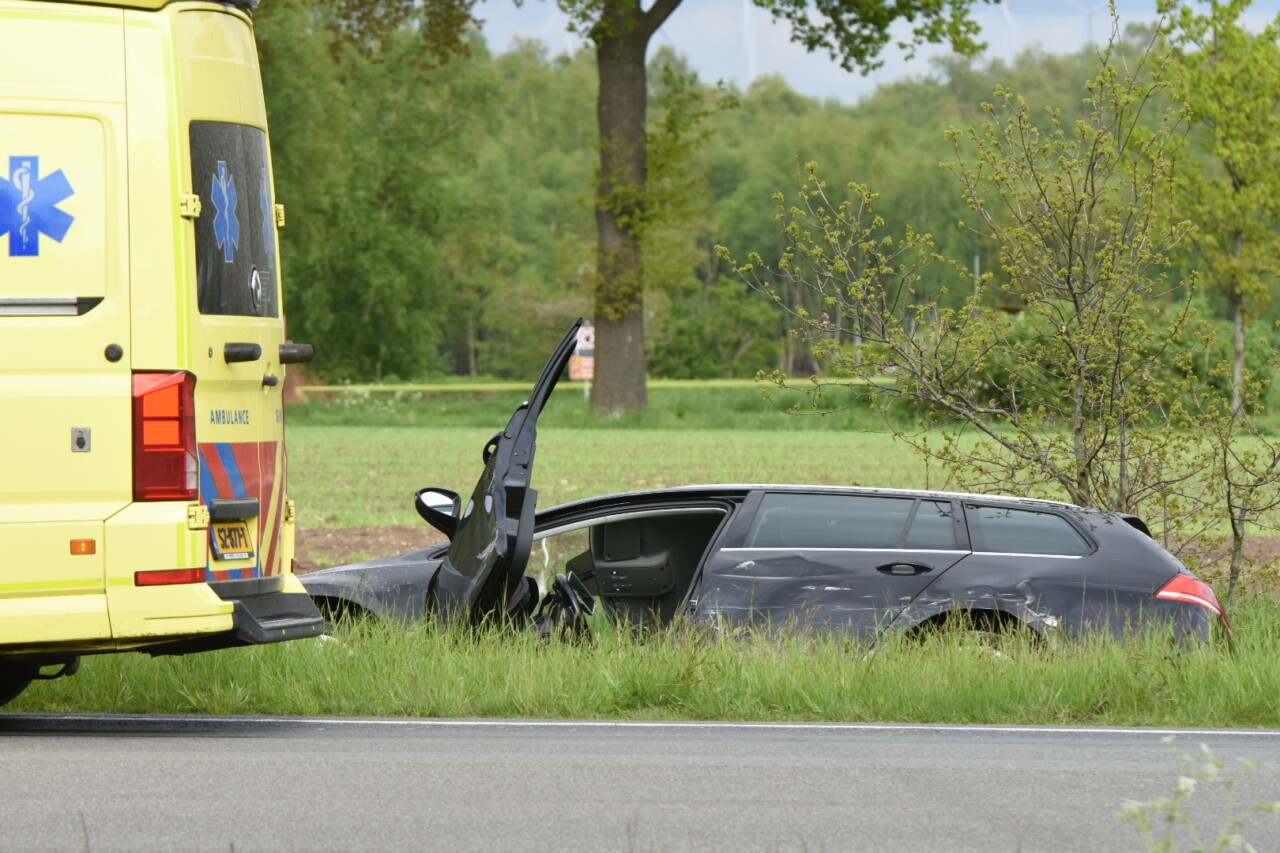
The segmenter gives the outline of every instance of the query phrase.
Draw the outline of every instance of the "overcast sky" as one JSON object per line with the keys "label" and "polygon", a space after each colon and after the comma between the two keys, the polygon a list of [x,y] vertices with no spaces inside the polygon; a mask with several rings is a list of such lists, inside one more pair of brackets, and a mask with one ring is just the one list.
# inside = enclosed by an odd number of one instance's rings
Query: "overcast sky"
{"label": "overcast sky", "polygon": [[[667,44],[690,59],[704,82],[733,81],[743,88],[756,76],[780,73],[797,92],[820,98],[835,98],[852,104],[881,82],[912,75],[921,76],[931,71],[927,56],[939,49],[925,49],[909,63],[896,51],[888,51],[884,67],[866,77],[845,72],[825,54],[809,54],[790,41],[789,26],[773,23],[768,13],[747,0],[685,0],[650,44],[650,51]],[[1075,52],[1088,40],[1104,42],[1111,28],[1107,2],[1098,0],[1006,0],[997,6],[977,5],[974,11],[991,57],[1010,59],[1023,49],[1038,46],[1049,52]],[[511,0],[482,0],[476,14],[485,21],[483,30],[494,52],[506,51],[514,38],[534,38],[546,44],[553,54],[577,51],[583,42],[566,31],[565,18],[553,0],[526,0],[518,9]],[[1117,0],[1121,23],[1154,20],[1156,0]],[[1255,29],[1280,12],[1280,0],[1255,0],[1249,14]]]}

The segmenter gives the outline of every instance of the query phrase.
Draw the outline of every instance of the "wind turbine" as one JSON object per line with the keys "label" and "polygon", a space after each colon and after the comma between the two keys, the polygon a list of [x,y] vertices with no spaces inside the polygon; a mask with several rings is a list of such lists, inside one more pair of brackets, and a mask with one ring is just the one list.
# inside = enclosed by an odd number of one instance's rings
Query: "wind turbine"
{"label": "wind turbine", "polygon": [[1012,68],[1016,54],[1021,41],[1020,32],[1011,10],[1014,0],[1008,0],[1000,4],[999,7],[1008,26],[1008,35],[1006,43],[1006,63]]}
{"label": "wind turbine", "polygon": [[1100,10],[1109,7],[1109,2],[1097,2],[1087,7],[1076,0],[1066,0],[1070,5],[1085,16],[1083,47],[1085,47],[1095,44],[1093,33],[1093,18],[1095,13]]}

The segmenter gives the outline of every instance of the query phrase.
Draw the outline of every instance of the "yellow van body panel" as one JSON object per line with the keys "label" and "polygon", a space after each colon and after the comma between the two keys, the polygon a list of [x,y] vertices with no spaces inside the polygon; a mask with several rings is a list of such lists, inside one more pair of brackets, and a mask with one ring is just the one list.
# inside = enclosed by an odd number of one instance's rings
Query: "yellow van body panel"
{"label": "yellow van body panel", "polygon": [[222,600],[206,583],[136,586],[136,572],[205,566],[207,559],[207,531],[190,528],[184,506],[171,502],[133,504],[110,520],[106,527],[110,547],[105,568],[113,636],[124,644],[131,640],[228,630],[232,628],[232,604]]}
{"label": "yellow van body panel", "polygon": [[4,554],[6,562],[14,555],[30,560],[39,560],[42,572],[18,575],[7,571],[0,579],[0,645],[15,643],[47,644],[60,641],[89,642],[109,641],[112,635],[104,586],[103,554],[74,555],[69,547],[72,540],[85,539],[102,540],[102,523],[72,522],[43,524],[0,524],[0,554]]}
{"label": "yellow van body panel", "polygon": [[[125,13],[127,23],[125,47],[126,64],[134,71],[126,81],[130,156],[136,162],[148,163],[148,168],[131,170],[128,181],[131,229],[129,242],[130,274],[134,281],[193,281],[195,272],[187,253],[187,224],[177,213],[178,193],[190,190],[190,176],[185,177],[181,134],[172,117],[179,113],[179,94],[175,85],[177,66],[169,16]],[[133,334],[130,344],[133,363],[138,366],[151,365],[158,369],[177,365],[185,366],[189,356],[188,325],[195,304],[186,287],[155,288],[147,299],[131,301],[131,327],[136,330],[161,328],[172,329],[171,335]]]}
{"label": "yellow van body panel", "polygon": [[[287,501],[280,351],[284,325],[265,107],[250,17],[227,4],[200,2],[44,2],[0,0],[0,306],[0,437],[5,475],[0,478],[0,683],[10,659],[41,665],[65,654],[132,649],[174,653],[315,635],[323,625],[292,573],[294,532]],[[134,493],[134,376],[150,372],[192,376],[198,488],[187,500],[138,500]],[[136,573],[186,571],[185,581],[139,586]],[[92,540],[92,553],[75,553],[71,540]]]}

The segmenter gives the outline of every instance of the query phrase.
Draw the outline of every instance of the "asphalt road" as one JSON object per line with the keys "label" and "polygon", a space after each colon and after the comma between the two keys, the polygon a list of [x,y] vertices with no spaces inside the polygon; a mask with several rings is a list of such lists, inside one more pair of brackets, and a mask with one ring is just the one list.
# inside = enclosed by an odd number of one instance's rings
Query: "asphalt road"
{"label": "asphalt road", "polygon": [[[1124,801],[1167,797],[1178,775],[1165,730],[959,726],[721,724],[0,715],[0,851],[379,851],[418,850],[567,851],[1097,851],[1145,849],[1134,827],[1113,817]],[[1206,744],[1235,771],[1238,757],[1273,762],[1245,779],[1237,797],[1241,806],[1280,798],[1280,731],[1176,731],[1182,748]],[[1194,819],[1211,842],[1221,823],[1222,787],[1201,785],[1189,801]],[[1258,851],[1280,851],[1280,816],[1252,815],[1242,831]]]}

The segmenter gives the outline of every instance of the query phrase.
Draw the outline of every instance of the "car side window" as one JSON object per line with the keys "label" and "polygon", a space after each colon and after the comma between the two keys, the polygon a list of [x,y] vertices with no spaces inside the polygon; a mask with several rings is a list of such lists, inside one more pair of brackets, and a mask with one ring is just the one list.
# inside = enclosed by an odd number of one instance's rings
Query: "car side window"
{"label": "car side window", "polygon": [[955,523],[953,519],[951,502],[938,501],[922,501],[912,521],[905,543],[905,548],[920,550],[951,550],[955,548]]}
{"label": "car side window", "polygon": [[747,538],[747,546],[758,548],[853,548],[872,549],[897,548],[916,501],[911,498],[898,498],[840,495],[771,493],[764,496]]}
{"label": "car side window", "polygon": [[974,550],[987,552],[1078,556],[1090,552],[1091,545],[1067,520],[1055,514],[999,507],[979,506],[970,508],[970,519],[977,522],[971,528]]}

